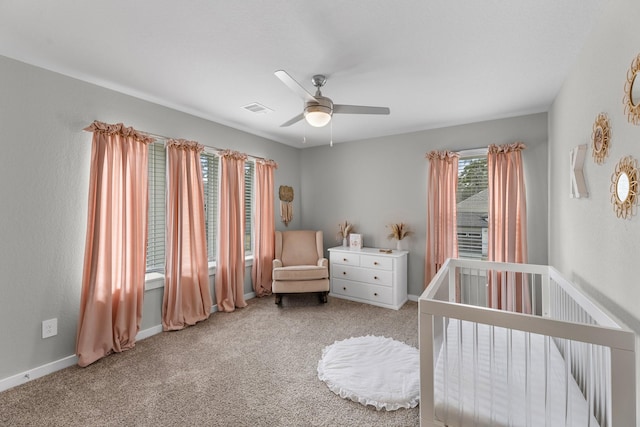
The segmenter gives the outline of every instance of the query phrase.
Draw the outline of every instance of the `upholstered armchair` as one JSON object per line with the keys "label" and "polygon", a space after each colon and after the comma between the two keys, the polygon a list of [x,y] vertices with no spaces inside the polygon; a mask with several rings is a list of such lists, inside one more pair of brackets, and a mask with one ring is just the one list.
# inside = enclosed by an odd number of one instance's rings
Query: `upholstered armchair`
{"label": "upholstered armchair", "polygon": [[282,295],[286,294],[307,293],[318,293],[321,302],[326,303],[330,287],[329,282],[328,262],[323,253],[323,236],[322,231],[304,230],[297,230],[293,231],[275,231],[275,258],[273,262],[273,275],[272,292],[275,296],[275,301],[278,306],[282,306]]}

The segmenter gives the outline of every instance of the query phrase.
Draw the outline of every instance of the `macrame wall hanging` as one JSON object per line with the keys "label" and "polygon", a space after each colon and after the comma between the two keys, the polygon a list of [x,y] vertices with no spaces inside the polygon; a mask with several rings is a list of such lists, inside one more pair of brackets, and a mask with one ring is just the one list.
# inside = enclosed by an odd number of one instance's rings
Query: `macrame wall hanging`
{"label": "macrame wall hanging", "polygon": [[293,216],[293,207],[292,202],[294,198],[294,192],[292,187],[288,186],[281,185],[279,188],[279,193],[281,216],[282,221],[287,227]]}

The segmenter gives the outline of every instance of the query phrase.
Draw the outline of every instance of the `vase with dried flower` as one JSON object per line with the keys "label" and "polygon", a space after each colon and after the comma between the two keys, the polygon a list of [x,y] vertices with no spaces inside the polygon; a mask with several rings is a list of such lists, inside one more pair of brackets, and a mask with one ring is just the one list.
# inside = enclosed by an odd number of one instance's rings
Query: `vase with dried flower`
{"label": "vase with dried flower", "polygon": [[339,242],[341,238],[342,240],[343,246],[348,246],[348,240],[349,232],[350,234],[353,230],[353,225],[349,223],[349,222],[345,220],[345,222],[340,224],[339,225],[339,230],[337,234],[337,238]]}
{"label": "vase with dried flower", "polygon": [[401,250],[403,246],[402,241],[407,237],[414,233],[408,229],[408,225],[403,223],[395,223],[388,226],[391,230],[391,233],[387,236],[389,240],[390,239],[395,239],[397,242],[397,250]]}

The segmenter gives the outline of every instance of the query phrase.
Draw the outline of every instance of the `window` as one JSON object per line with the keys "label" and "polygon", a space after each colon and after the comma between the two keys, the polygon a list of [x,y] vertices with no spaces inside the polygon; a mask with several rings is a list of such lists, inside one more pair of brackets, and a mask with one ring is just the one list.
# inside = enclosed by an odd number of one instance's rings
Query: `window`
{"label": "window", "polygon": [[154,142],[148,146],[149,151],[148,160],[148,230],[146,272],[161,271],[164,269],[165,259],[165,214],[166,158],[166,154],[164,144],[160,142]]}
{"label": "window", "polygon": [[254,179],[255,161],[246,161],[245,164],[244,200],[245,214],[245,254],[247,255],[252,253],[252,242],[253,244],[252,235],[253,200],[254,186]]}
{"label": "window", "polygon": [[488,174],[486,154],[482,155],[465,155],[461,153],[458,166],[457,209],[457,223],[458,251],[461,258],[487,259],[488,228]]}
{"label": "window", "polygon": [[[201,155],[201,167],[203,176],[204,188],[205,216],[205,224],[207,239],[208,261],[215,261],[216,257],[217,241],[217,219],[218,203],[219,181],[219,157],[213,154],[203,152]],[[252,222],[251,224],[253,201],[253,190],[254,162],[248,160],[245,164],[245,186],[244,197],[245,219],[245,254],[250,254],[252,251]]]}
{"label": "window", "polygon": [[[148,222],[147,259],[146,272],[160,272],[164,270],[165,260],[165,223],[166,153],[163,142],[156,142],[149,145],[148,176],[149,193]],[[207,242],[208,262],[215,261],[217,245],[217,220],[219,181],[219,157],[214,154],[203,152],[200,157],[204,191],[205,227]],[[245,164],[245,187],[244,196],[245,218],[245,255],[251,255],[253,241],[252,236],[253,196],[255,163],[248,160]]]}
{"label": "window", "polygon": [[204,187],[205,228],[206,232],[208,257],[208,261],[214,261],[216,256],[217,211],[218,207],[218,174],[219,160],[218,156],[204,152],[200,156]]}

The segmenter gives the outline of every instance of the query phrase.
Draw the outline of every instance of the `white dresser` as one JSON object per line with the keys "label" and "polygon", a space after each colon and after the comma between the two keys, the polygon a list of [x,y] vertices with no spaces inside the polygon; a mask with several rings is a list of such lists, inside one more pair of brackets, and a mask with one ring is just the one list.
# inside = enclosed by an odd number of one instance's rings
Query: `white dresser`
{"label": "white dresser", "polygon": [[394,249],[391,253],[380,252],[379,248],[363,248],[359,250],[351,250],[347,247],[341,246],[328,249],[330,256],[331,296],[337,297],[398,310],[407,300],[407,263],[408,251],[399,251]]}

